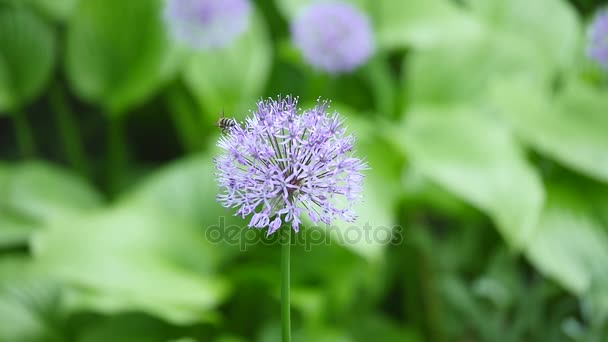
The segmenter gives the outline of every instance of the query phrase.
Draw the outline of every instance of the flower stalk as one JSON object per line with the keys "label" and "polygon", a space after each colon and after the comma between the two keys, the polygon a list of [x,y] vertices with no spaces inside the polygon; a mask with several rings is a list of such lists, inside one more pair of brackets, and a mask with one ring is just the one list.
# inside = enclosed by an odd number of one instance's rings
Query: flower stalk
{"label": "flower stalk", "polygon": [[282,342],[291,342],[291,325],[290,292],[290,260],[291,238],[291,229],[284,229],[284,233],[285,238],[282,242],[281,251],[281,314],[282,336]]}

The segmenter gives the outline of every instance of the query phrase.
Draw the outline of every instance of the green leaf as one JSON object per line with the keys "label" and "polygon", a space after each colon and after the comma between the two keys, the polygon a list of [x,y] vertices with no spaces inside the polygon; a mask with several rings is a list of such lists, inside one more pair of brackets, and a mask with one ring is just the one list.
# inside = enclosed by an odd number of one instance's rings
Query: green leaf
{"label": "green leaf", "polygon": [[152,207],[124,205],[93,215],[59,222],[48,229],[35,236],[32,244],[38,271],[55,276],[72,287],[66,302],[72,310],[90,310],[110,314],[129,311],[142,311],[177,324],[189,324],[214,318],[214,310],[226,294],[227,286],[214,272],[217,260],[215,248],[192,226],[183,224],[154,211]]}
{"label": "green leaf", "polygon": [[[331,2],[335,2],[335,0],[275,0],[276,6],[283,16],[289,20],[293,19],[299,14],[301,10],[311,5],[316,3]],[[356,6],[361,9],[369,8],[369,0],[348,0],[347,2]]]}
{"label": "green leaf", "polygon": [[0,315],[4,318],[0,327],[0,340],[8,342],[19,342],[24,341],[39,342],[64,340],[61,330],[61,322],[64,317],[59,304],[60,298],[60,290],[57,284],[47,277],[32,272],[29,260],[24,258],[1,258],[0,263]]}
{"label": "green leaf", "polygon": [[543,86],[548,84],[550,79],[545,61],[532,44],[515,36],[507,34],[485,34],[478,39],[458,44],[441,44],[427,50],[414,52],[408,59],[404,60],[404,74],[407,87],[407,96],[412,102],[431,103],[446,103],[468,101],[485,98],[490,84],[496,79],[500,79],[505,75],[524,75],[528,79],[536,84]]}
{"label": "green leaf", "polygon": [[100,195],[89,185],[80,178],[58,167],[42,162],[29,162],[14,167],[10,175],[10,180],[1,191],[0,208],[16,215],[31,223],[44,224],[65,216],[74,215],[94,210],[100,207],[102,201]]}
{"label": "green leaf", "polygon": [[67,38],[66,64],[68,77],[75,91],[84,99],[104,106],[106,110],[115,115],[121,114],[148,99],[174,71],[174,55],[167,38],[161,15],[163,0],[86,0],[79,3],[69,23]]}
{"label": "green leaf", "polygon": [[581,34],[581,26],[574,8],[566,0],[536,0],[532,2],[525,0],[467,0],[486,26],[497,31],[508,32],[533,44],[538,51],[543,57],[546,63],[553,67],[561,68],[570,66],[574,62]]}
{"label": "green leaf", "polygon": [[241,118],[251,108],[262,93],[270,72],[272,61],[272,44],[264,22],[259,13],[255,10],[250,22],[251,26],[241,37],[230,46],[224,49],[192,53],[183,71],[183,77],[188,87],[209,119],[209,123],[216,121],[223,109],[228,116],[236,116]]}
{"label": "green leaf", "polygon": [[492,218],[506,241],[515,248],[525,246],[528,239],[533,232],[543,203],[544,193],[540,178],[524,158],[520,149],[507,129],[502,124],[482,115],[475,109],[464,107],[446,107],[438,108],[419,106],[412,109],[406,121],[403,133],[403,145],[414,165],[427,177],[486,213]]}
{"label": "green leaf", "polygon": [[14,5],[0,6],[0,113],[13,110],[19,109],[38,96],[49,79],[54,66],[55,56],[55,41],[52,28],[20,4]]}
{"label": "green leaf", "polygon": [[131,203],[148,206],[180,221],[206,228],[216,225],[220,225],[222,221],[227,225],[239,225],[246,229],[246,222],[235,216],[233,211],[223,208],[216,200],[219,189],[215,180],[215,167],[211,155],[198,155],[190,158],[178,161],[162,169],[145,179],[121,200],[121,203]]}
{"label": "green leaf", "polygon": [[[587,202],[587,196],[583,196],[578,190],[571,187],[559,186],[551,186],[549,190],[547,205],[543,211],[536,230],[530,238],[526,251],[526,255],[535,266],[546,275],[554,279],[567,289],[578,295],[586,293],[596,281],[601,280],[605,281],[605,272],[608,267],[608,235],[605,228],[597,220]],[[607,288],[605,282],[602,288],[605,296]]]}
{"label": "green leaf", "polygon": [[557,160],[572,169],[604,182],[608,182],[608,137],[605,132],[608,128],[608,98],[601,92],[590,88],[576,81],[571,81],[552,101],[547,93],[524,82],[511,81],[497,83],[494,90],[494,98],[497,108],[513,125],[520,136],[537,150]]}
{"label": "green leaf", "polygon": [[374,17],[377,27],[377,34],[380,47],[386,49],[391,49],[408,47],[427,48],[443,43],[458,43],[472,39],[481,33],[482,28],[475,18],[459,8],[450,1],[442,0],[409,1],[395,0],[379,0],[374,2],[373,11]]}

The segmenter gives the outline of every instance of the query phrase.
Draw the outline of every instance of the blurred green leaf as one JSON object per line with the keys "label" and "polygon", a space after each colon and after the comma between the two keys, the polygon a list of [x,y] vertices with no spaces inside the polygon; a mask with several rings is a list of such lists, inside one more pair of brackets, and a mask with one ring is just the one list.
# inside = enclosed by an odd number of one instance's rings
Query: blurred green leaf
{"label": "blurred green leaf", "polygon": [[211,124],[216,121],[222,111],[225,110],[227,116],[235,116],[242,119],[245,113],[251,108],[261,94],[269,76],[273,59],[272,44],[264,21],[258,12],[254,11],[250,23],[251,27],[235,42],[230,46],[222,50],[195,52],[191,53],[184,69],[183,74],[186,84],[197,100],[204,113],[208,118],[207,122]]}
{"label": "blurred green leaf", "polygon": [[9,181],[4,188],[0,188],[2,195],[0,199],[0,208],[16,214],[30,222],[40,224],[48,223],[61,217],[94,210],[100,207],[102,200],[98,192],[78,176],[60,168],[43,162],[29,162],[14,167],[9,177]]}
{"label": "blurred green leaf", "polygon": [[53,165],[41,162],[27,162],[13,167],[0,169],[0,247],[25,243],[33,231],[57,219],[93,211],[101,206],[102,200],[98,192],[77,176],[67,171]]}
{"label": "blurred green leaf", "polygon": [[226,226],[235,225],[240,226],[246,229],[246,222],[239,217],[234,216],[234,212],[222,207],[216,200],[219,189],[215,180],[215,167],[211,155],[199,155],[178,161],[160,170],[143,181],[122,199],[122,203],[134,203],[148,206],[169,216],[174,218],[179,222],[183,222],[201,227],[204,229],[221,224],[221,217]]}
{"label": "blurred green leaf", "polygon": [[64,337],[60,324],[63,317],[59,303],[60,295],[59,288],[55,282],[45,277],[31,272],[29,260],[22,258],[1,258],[0,263],[0,315],[2,319],[0,326],[0,340],[7,342],[20,342],[24,341],[33,342],[62,341]]}
{"label": "blurred green leaf", "polygon": [[21,4],[0,6],[0,113],[13,110],[19,109],[38,96],[49,79],[53,69],[55,58],[55,41],[52,29],[37,16],[29,11]]}
{"label": "blurred green leaf", "polygon": [[433,103],[446,103],[484,99],[490,84],[504,75],[523,75],[537,85],[548,85],[549,73],[545,61],[532,44],[517,36],[506,34],[485,34],[477,39],[458,44],[441,44],[427,50],[414,52],[408,59],[404,60],[404,76],[408,94],[406,95],[412,102]]}
{"label": "blurred green leaf", "polygon": [[428,48],[441,43],[452,43],[456,45],[460,43],[474,38],[480,34],[482,28],[475,18],[456,6],[453,2],[444,0],[405,1],[399,0],[379,0],[374,2],[373,13],[377,28],[377,33],[380,47],[386,49],[404,48],[405,47]]}
{"label": "blurred green leaf", "polygon": [[51,274],[71,285],[72,290],[67,298],[69,306],[74,310],[86,309],[109,314],[128,311],[142,311],[178,324],[187,324],[214,319],[214,309],[226,294],[227,284],[213,273],[216,258],[213,247],[192,227],[183,224],[156,212],[153,207],[123,205],[98,214],[58,223],[36,236],[33,242],[33,249],[39,271]]}
{"label": "blurred green leaf", "polygon": [[[554,185],[549,187],[547,204],[541,216],[538,228],[530,239],[526,252],[527,256],[535,266],[546,275],[554,279],[567,289],[578,295],[582,295],[590,290],[595,281],[606,281],[605,272],[608,267],[608,235],[605,227],[598,222],[587,201],[587,197],[571,187],[560,185]],[[605,297],[607,288],[604,282],[599,288]]]}
{"label": "blurred green leaf", "polygon": [[556,67],[560,68],[569,67],[574,61],[581,34],[581,29],[578,17],[572,6],[566,0],[536,0],[532,2],[525,0],[466,0],[489,28],[499,31],[511,33],[516,36],[533,44],[545,61],[552,68]]}
{"label": "blurred green leaf", "polygon": [[[290,20],[294,19],[299,13],[303,9],[312,4],[318,3],[329,2],[335,2],[335,0],[275,0],[275,3],[278,9],[284,17]],[[350,3],[356,6],[361,9],[365,9],[369,6],[370,2],[369,0],[346,0],[345,2]]]}
{"label": "blurred green leaf", "polygon": [[488,214],[495,222],[500,232],[508,243],[516,248],[525,246],[535,227],[543,202],[544,194],[542,184],[534,169],[525,160],[518,146],[507,129],[498,122],[483,116],[475,109],[464,107],[426,107],[420,106],[412,109],[406,120],[403,136],[403,145],[409,156],[418,169],[431,179]]}
{"label": "blurred green leaf", "polygon": [[118,115],[148,99],[175,70],[175,56],[168,41],[161,15],[163,0],[86,0],[79,3],[69,23],[67,38],[67,49],[66,64],[68,77],[74,90],[84,99],[101,105],[113,115]]}
{"label": "blurred green leaf", "polygon": [[555,98],[551,99],[547,93],[524,82],[509,81],[497,83],[494,90],[494,98],[497,108],[513,125],[520,136],[535,148],[571,168],[601,181],[608,182],[608,136],[605,131],[608,127],[608,97],[600,91],[592,89],[576,81],[569,82],[566,86]]}
{"label": "blurred green leaf", "polygon": [[53,19],[59,21],[65,21],[70,17],[77,5],[80,0],[29,0],[36,6],[44,13]]}

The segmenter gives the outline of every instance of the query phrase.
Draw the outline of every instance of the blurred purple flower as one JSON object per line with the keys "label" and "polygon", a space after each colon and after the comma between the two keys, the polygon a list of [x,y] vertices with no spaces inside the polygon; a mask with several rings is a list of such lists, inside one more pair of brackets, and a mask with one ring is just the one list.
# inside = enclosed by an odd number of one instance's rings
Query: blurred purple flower
{"label": "blurred purple flower", "polygon": [[291,25],[293,43],[302,51],[304,57],[313,67],[333,74],[351,71],[363,64],[371,57],[375,50],[373,30],[368,16],[350,4],[338,2],[334,3],[319,3],[311,5],[303,10]]}
{"label": "blurred purple flower", "polygon": [[603,9],[597,13],[588,31],[588,44],[587,53],[589,57],[599,63],[603,68],[608,69],[608,9]]}
{"label": "blurred purple flower", "polygon": [[167,0],[164,15],[165,21],[173,38],[178,41],[187,45],[194,49],[207,50],[217,49],[226,47],[244,33],[248,27],[252,9],[249,0]]}
{"label": "blurred purple flower", "polygon": [[351,207],[361,198],[363,176],[362,171],[367,168],[366,163],[354,156],[354,135],[347,134],[339,113],[328,114],[328,101],[319,102],[314,108],[303,112],[297,108],[297,98],[289,97],[259,101],[257,111],[242,125],[237,125],[219,139],[218,146],[224,151],[215,160],[217,170],[216,175],[221,191],[218,200],[225,208],[238,208],[236,215],[244,217],[252,214],[249,227],[263,228],[268,227],[268,236],[278,230],[284,222],[290,222],[293,229],[298,232],[302,216],[305,212],[316,225],[320,221],[327,224],[338,218],[352,222],[356,217]]}

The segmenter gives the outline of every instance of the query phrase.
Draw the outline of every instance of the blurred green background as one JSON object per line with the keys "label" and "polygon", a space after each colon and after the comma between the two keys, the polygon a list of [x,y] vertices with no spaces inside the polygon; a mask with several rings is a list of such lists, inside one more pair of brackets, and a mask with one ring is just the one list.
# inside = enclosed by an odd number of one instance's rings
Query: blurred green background
{"label": "blurred green background", "polygon": [[[259,0],[249,30],[225,51],[192,52],[171,43],[161,17],[162,0],[0,0],[0,341],[279,341],[279,247],[216,203],[213,157],[220,131],[213,126],[222,111],[241,120],[261,97],[297,94],[304,108],[321,96],[332,100],[358,138],[358,153],[370,163],[357,226],[384,232],[384,239],[343,238],[351,225],[337,222],[334,236],[319,238],[324,231],[305,228],[292,257],[292,294],[294,340],[304,341],[608,341],[608,76],[585,57],[585,30],[600,0],[354,0],[373,20],[378,49],[374,58],[353,74],[331,77],[309,68],[290,43],[288,22],[309,0]],[[218,239],[209,232],[220,226],[242,227],[232,239]]]}

